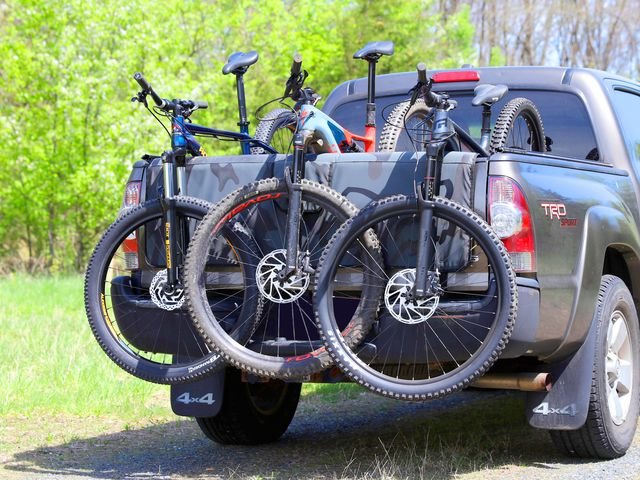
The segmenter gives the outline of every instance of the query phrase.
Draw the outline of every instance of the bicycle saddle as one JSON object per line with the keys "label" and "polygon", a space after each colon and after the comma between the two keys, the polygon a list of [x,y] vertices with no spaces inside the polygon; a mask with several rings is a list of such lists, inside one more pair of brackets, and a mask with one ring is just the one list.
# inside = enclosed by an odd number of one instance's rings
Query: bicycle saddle
{"label": "bicycle saddle", "polygon": [[508,92],[508,86],[501,84],[497,85],[485,84],[475,86],[474,93],[474,97],[472,101],[472,105],[475,106],[483,105],[490,106],[502,98]]}
{"label": "bicycle saddle", "polygon": [[246,53],[242,52],[235,52],[230,55],[227,62],[222,69],[222,73],[226,75],[227,74],[232,73],[236,75],[245,73],[248,67],[256,63],[259,57],[258,52],[254,50]]}
{"label": "bicycle saddle", "polygon": [[374,60],[378,60],[382,55],[393,55],[394,51],[394,43],[391,41],[376,41],[368,43],[361,49],[354,54],[352,58],[359,59],[364,59],[368,61]]}

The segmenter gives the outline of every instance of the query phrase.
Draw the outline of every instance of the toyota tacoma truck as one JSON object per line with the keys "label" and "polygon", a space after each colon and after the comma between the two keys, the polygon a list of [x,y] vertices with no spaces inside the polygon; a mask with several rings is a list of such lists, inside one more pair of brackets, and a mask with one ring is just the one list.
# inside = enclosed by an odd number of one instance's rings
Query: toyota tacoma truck
{"label": "toyota tacoma truck", "polygon": [[[547,152],[539,153],[506,150],[490,153],[478,148],[478,142],[461,140],[462,153],[444,164],[441,185],[448,185],[455,200],[463,203],[489,222],[497,202],[514,227],[504,241],[517,274],[518,312],[513,334],[496,364],[472,387],[525,390],[526,415],[531,426],[549,430],[556,446],[569,455],[597,458],[613,458],[624,454],[633,440],[640,408],[640,346],[637,305],[640,300],[640,236],[639,231],[640,175],[640,84],[605,72],[579,68],[503,67],[449,70],[434,87],[434,91],[446,91],[458,104],[451,117],[470,139],[480,140],[482,112],[471,105],[475,87],[481,84],[507,85],[508,93],[492,107],[496,113],[511,98],[526,97],[536,105],[543,119]],[[264,381],[230,368],[191,384],[171,386],[171,404],[175,414],[195,417],[204,433],[216,442],[249,444],[275,440],[285,432],[294,414],[300,394],[300,382]],[[414,161],[399,153],[321,154],[308,163],[307,175],[345,194],[359,209],[377,197],[411,192]],[[187,195],[215,202],[239,187],[260,178],[282,175],[286,155],[195,157],[187,164]],[[350,131],[358,132],[367,97],[366,78],[341,83],[327,98],[322,109]],[[158,157],[148,156],[134,165],[127,187],[125,206],[157,197],[162,188],[161,163]],[[406,99],[408,90],[415,84],[415,73],[380,75],[377,82],[378,125],[382,125],[390,106]],[[328,382],[346,380],[334,370],[299,380]],[[152,316],[154,306],[135,302],[122,309],[143,309]],[[176,324],[190,322],[186,310],[174,311]],[[506,189],[513,193],[507,200],[495,194]]]}

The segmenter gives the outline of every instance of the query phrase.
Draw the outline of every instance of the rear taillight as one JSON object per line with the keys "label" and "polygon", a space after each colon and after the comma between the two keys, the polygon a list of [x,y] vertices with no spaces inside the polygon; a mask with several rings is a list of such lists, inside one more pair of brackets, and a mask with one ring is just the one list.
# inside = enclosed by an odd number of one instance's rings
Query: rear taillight
{"label": "rear taillight", "polygon": [[488,219],[496,234],[501,238],[511,257],[515,272],[534,272],[536,268],[535,245],[530,212],[524,194],[516,182],[507,177],[496,177],[489,178],[489,188]]}
{"label": "rear taillight", "polygon": [[138,253],[138,247],[137,232],[134,231],[126,238],[122,245],[124,256],[125,268],[129,270],[135,270],[139,268]]}
{"label": "rear taillight", "polygon": [[[135,270],[139,268],[137,231],[133,231],[125,240],[122,245],[123,252],[124,256],[125,268],[129,270]],[[136,206],[140,203],[141,183],[140,181],[133,181],[127,183],[125,190],[123,202],[123,209]]]}
{"label": "rear taillight", "polygon": [[123,208],[133,207],[140,203],[141,183],[143,183],[139,181],[132,181],[127,183],[125,190],[123,202]]}

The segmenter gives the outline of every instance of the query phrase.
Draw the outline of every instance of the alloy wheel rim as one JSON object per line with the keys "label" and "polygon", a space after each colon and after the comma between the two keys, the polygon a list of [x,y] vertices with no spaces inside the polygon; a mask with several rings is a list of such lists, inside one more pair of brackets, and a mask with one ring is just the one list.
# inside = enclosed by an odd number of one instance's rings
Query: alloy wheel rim
{"label": "alloy wheel rim", "polygon": [[625,420],[631,407],[633,374],[633,358],[626,316],[621,311],[617,310],[612,313],[610,318],[607,333],[607,349],[605,363],[607,404],[612,421],[617,425],[621,425]]}

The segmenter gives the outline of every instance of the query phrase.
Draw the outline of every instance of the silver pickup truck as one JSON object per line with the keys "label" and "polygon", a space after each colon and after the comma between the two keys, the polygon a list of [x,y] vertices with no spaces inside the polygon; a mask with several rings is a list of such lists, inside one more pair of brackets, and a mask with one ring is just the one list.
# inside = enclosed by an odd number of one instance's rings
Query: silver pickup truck
{"label": "silver pickup truck", "polygon": [[[444,164],[442,184],[451,186],[449,194],[487,220],[497,199],[492,185],[501,181],[517,192],[510,207],[520,226],[511,237],[503,239],[517,274],[518,313],[511,339],[490,372],[475,382],[472,387],[527,390],[526,414],[531,426],[549,430],[557,446],[570,455],[608,459],[624,454],[633,439],[640,409],[640,340],[636,305],[640,298],[640,235],[638,231],[640,192],[637,176],[640,171],[640,84],[604,72],[584,69],[522,67],[476,68],[482,83],[508,85],[509,91],[494,107],[495,111],[515,96],[531,99],[543,117],[547,153],[498,152],[488,156],[472,150]],[[221,443],[259,443],[280,438],[294,415],[300,392],[300,382],[260,381],[230,368],[191,384],[172,386],[172,406],[175,414],[195,417],[206,436]],[[397,193],[411,193],[414,162],[398,154],[323,154],[310,161],[306,175],[339,191],[360,208],[375,198]],[[215,202],[236,189],[256,179],[281,175],[286,161],[285,155],[194,157],[187,166],[187,195]],[[341,83],[328,97],[322,109],[350,131],[358,132],[367,95],[366,78]],[[477,81],[437,83],[458,102],[451,118],[473,138],[480,138],[481,112],[470,104]],[[377,82],[378,125],[382,125],[389,106],[405,99],[416,78],[414,72],[379,76]],[[159,158],[147,157],[134,165],[127,189],[139,191],[138,202],[158,197],[162,182]],[[158,314],[151,300],[146,304],[137,299],[119,306],[122,311],[135,311],[134,319]],[[334,371],[328,370],[303,381],[339,381],[347,379]],[[175,325],[191,324],[186,310],[171,311]],[[148,262],[163,250],[146,244]],[[167,328],[160,335],[173,335]]]}

